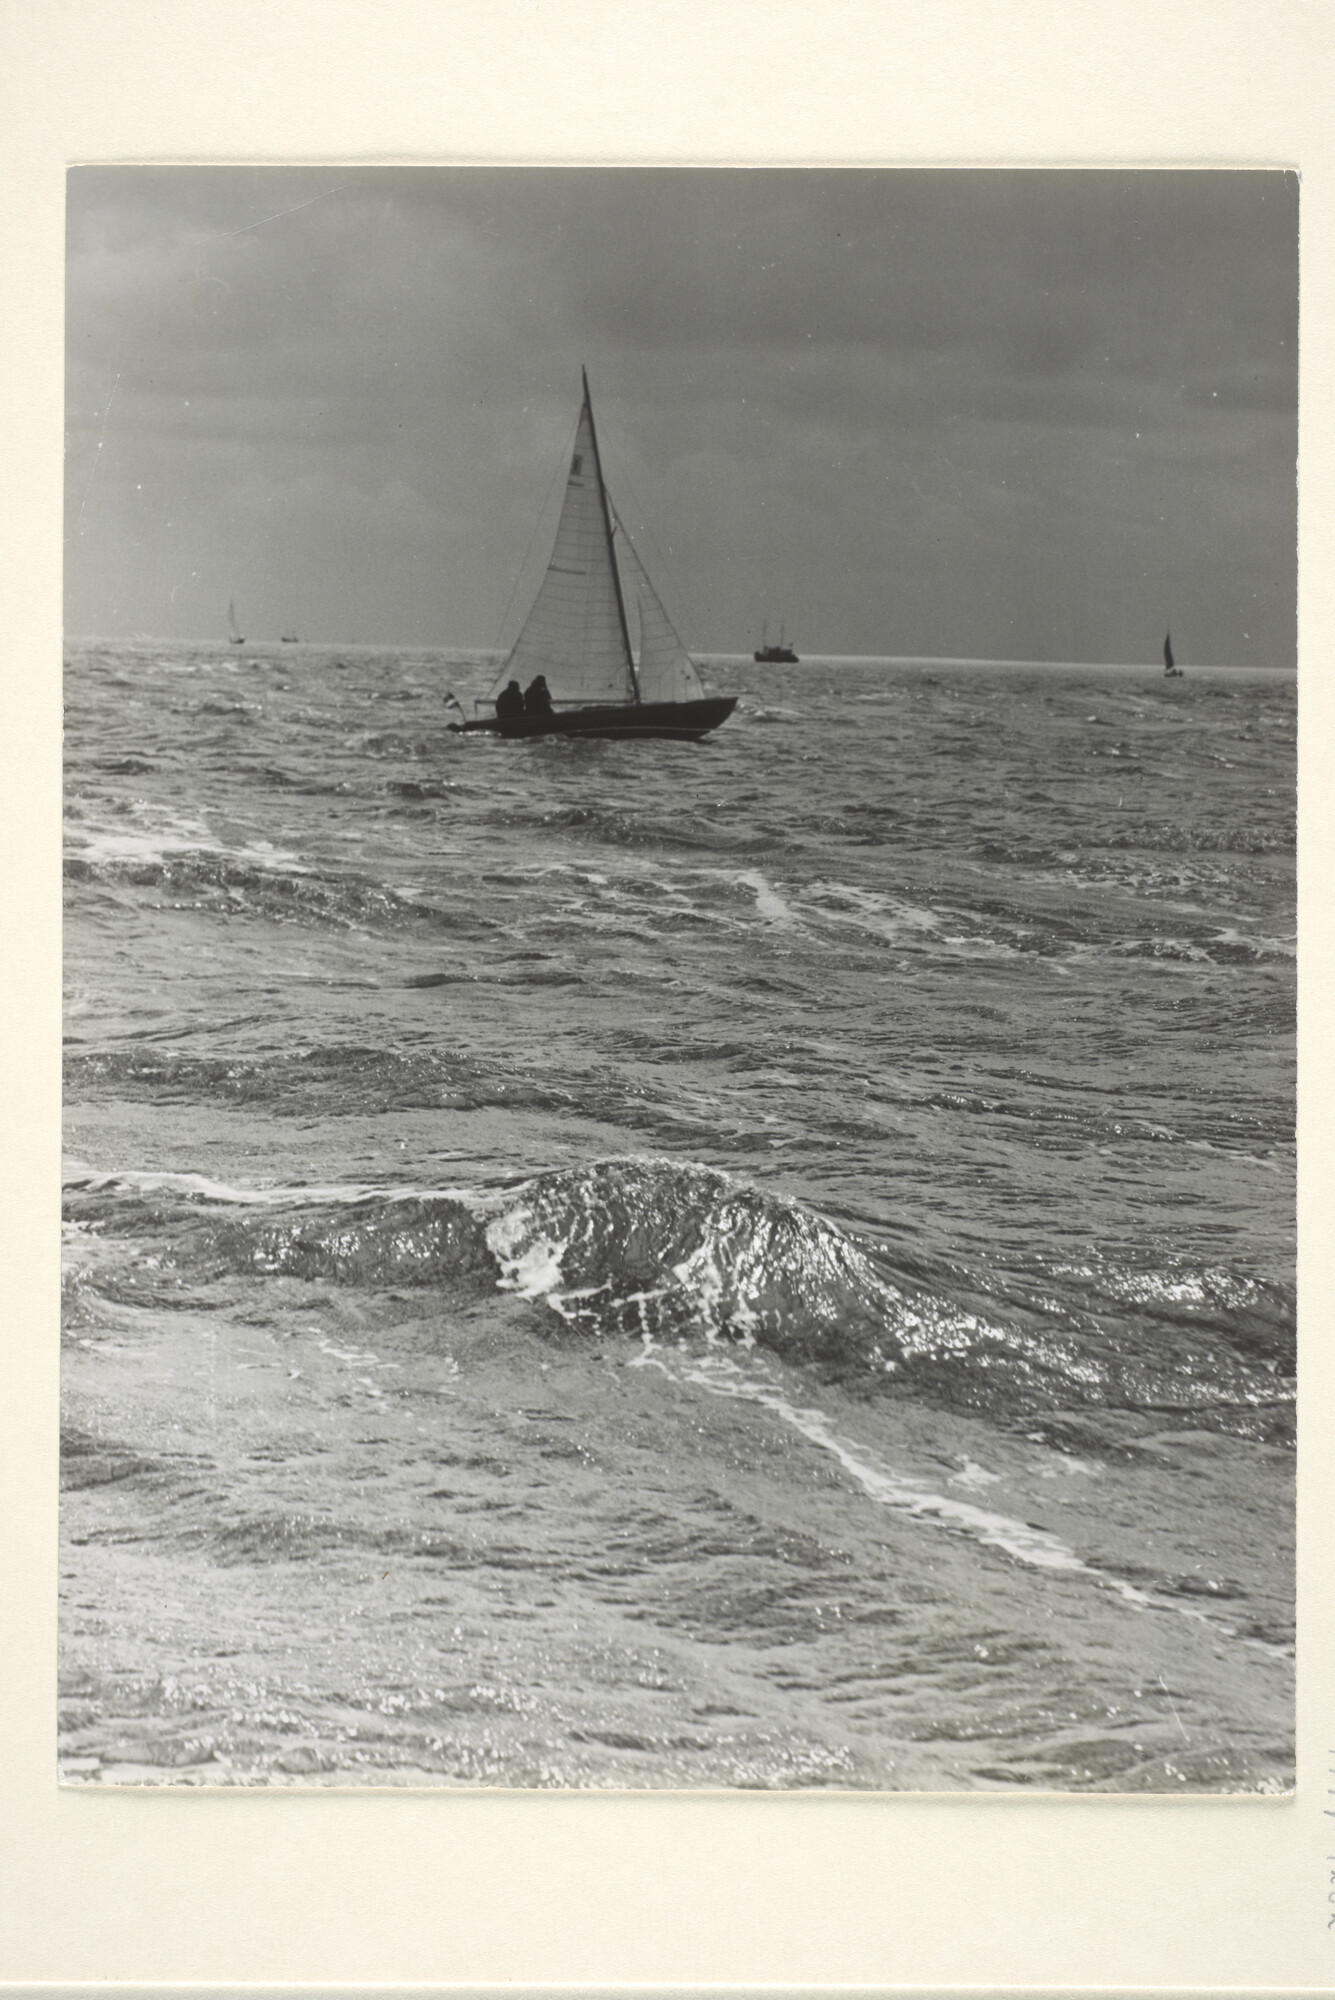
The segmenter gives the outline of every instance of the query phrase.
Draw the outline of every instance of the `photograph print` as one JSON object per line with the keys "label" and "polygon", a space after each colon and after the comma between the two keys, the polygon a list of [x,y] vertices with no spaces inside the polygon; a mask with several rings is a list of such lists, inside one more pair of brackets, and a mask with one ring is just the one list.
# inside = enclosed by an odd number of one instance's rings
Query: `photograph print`
{"label": "photograph print", "polygon": [[65,595],[65,1019],[59,1772],[68,1785],[1283,1794],[1293,1766],[1297,177],[1274,171],[453,169],[83,166],[68,175]]}

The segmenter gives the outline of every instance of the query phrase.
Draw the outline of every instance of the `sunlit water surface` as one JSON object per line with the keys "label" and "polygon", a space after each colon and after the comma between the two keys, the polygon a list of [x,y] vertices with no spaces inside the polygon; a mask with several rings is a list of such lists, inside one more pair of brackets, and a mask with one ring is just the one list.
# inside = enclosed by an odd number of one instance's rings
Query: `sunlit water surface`
{"label": "sunlit water surface", "polygon": [[67,660],[67,1215],[61,1745],[66,1778],[95,1782],[1280,1790],[1292,1776],[1294,679],[1280,674],[895,663],[713,664],[740,709],[706,745],[498,742],[449,734],[448,687],[468,703],[491,674],[480,655],[88,643]]}

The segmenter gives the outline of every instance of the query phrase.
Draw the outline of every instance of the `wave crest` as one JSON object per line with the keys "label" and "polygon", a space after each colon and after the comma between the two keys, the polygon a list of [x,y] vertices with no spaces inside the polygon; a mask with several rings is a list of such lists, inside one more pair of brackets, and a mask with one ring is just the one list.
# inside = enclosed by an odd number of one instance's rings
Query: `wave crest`
{"label": "wave crest", "polygon": [[755,1347],[858,1389],[892,1388],[1007,1421],[1078,1410],[1134,1413],[1160,1424],[1174,1412],[1204,1426],[1252,1435],[1287,1434],[1292,1402],[1283,1300],[1236,1294],[1225,1273],[1149,1273],[1111,1286],[1107,1272],[1047,1273],[1053,1296],[988,1291],[979,1273],[892,1264],[888,1255],[798,1202],[740,1183],[721,1170],[671,1160],[622,1157],[554,1171],[493,1190],[270,1190],[262,1195],[186,1187],[179,1176],[87,1177],[69,1189],[69,1218],[97,1236],[154,1241],[154,1255],[85,1274],[89,1287],[127,1303],[184,1303],[180,1288],[226,1276],[283,1277],[364,1286],[499,1287],[550,1307],[571,1336],[638,1339],[651,1346]]}
{"label": "wave crest", "polygon": [[892,1325],[904,1302],[898,1290],[877,1272],[869,1257],[836,1227],[798,1205],[741,1185],[721,1171],[666,1161],[609,1160],[538,1178],[520,1191],[521,1199],[493,1221],[487,1236],[507,1286],[546,1299],[571,1327],[631,1333],[658,1339],[694,1336],[763,1345],[787,1358],[892,1372],[903,1355]]}

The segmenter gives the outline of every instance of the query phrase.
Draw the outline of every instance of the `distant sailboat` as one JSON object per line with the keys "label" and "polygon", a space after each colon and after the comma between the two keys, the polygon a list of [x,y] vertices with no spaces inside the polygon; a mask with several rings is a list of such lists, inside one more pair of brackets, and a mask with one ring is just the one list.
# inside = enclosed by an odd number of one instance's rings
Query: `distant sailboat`
{"label": "distant sailboat", "polygon": [[[485,704],[495,712],[448,725],[455,732],[488,731],[508,738],[553,735],[698,739],[728,719],[737,697],[706,697],[694,663],[678,635],[611,500],[604,481],[586,373],[582,402],[553,551],[525,623]],[[633,608],[638,629],[638,652],[632,642],[627,603]]]}
{"label": "distant sailboat", "polygon": [[1182,677],[1184,670],[1175,665],[1171,644],[1171,634],[1166,634],[1163,651],[1165,667],[1165,677]]}
{"label": "distant sailboat", "polygon": [[799,657],[794,650],[786,644],[784,626],[781,620],[780,633],[778,643],[773,645],[768,642],[767,622],[762,629],[762,647],[753,653],[754,662],[768,664],[799,664]]}
{"label": "distant sailboat", "polygon": [[231,645],[244,645],[244,637],[239,628],[235,608],[234,600],[229,600],[228,611],[228,619]]}

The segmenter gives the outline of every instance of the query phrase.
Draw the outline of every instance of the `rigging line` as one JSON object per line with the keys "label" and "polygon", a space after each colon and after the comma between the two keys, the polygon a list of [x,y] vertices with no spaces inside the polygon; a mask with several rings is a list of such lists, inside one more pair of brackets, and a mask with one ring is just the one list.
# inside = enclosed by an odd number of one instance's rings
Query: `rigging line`
{"label": "rigging line", "polygon": [[569,431],[564,456],[558,460],[534,523],[525,552],[515,572],[510,594],[498,625],[493,651],[502,651],[501,640],[521,581],[528,564],[538,532],[546,515],[553,488],[563,467],[568,468],[574,441],[578,428],[578,417],[575,424]]}
{"label": "rigging line", "polygon": [[[617,466],[616,483],[627,495],[634,505],[641,522],[641,538],[651,543],[659,570],[659,574],[668,587],[669,595],[679,600],[680,596],[675,577],[659,544],[641,502],[625,477],[622,467]],[[689,654],[693,650],[682,633],[682,621],[674,614],[674,606],[664,605],[670,621]],[[628,540],[634,541],[623,519],[618,515],[619,523]],[[658,579],[651,578],[656,588]]]}
{"label": "rigging line", "polygon": [[[688,658],[693,658],[692,652],[681,631],[681,622],[664,601],[657,583],[635,545],[634,540],[623,518],[613,505],[614,521],[622,539],[631,550],[635,561],[656,602],[659,613],[665,620],[678,644],[685,652]],[[641,639],[643,645],[643,616],[641,615]],[[646,533],[649,539],[653,538],[646,525]],[[639,593],[637,588],[635,600],[639,602]]]}

